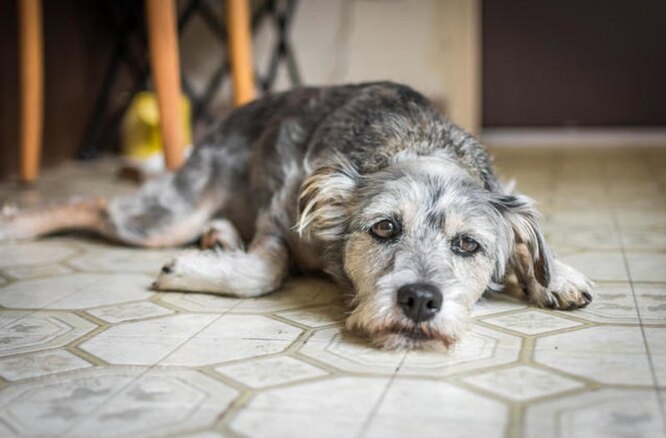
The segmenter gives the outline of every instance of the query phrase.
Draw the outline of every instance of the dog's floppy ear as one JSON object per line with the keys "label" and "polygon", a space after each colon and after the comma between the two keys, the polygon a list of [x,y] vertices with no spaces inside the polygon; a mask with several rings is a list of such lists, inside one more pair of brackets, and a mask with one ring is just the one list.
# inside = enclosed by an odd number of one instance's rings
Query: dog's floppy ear
{"label": "dog's floppy ear", "polygon": [[353,165],[346,160],[339,158],[335,164],[318,168],[304,181],[301,187],[298,202],[299,217],[296,228],[300,235],[307,238],[314,237],[326,241],[336,240],[344,235],[350,219],[349,210],[349,202],[360,177]]}
{"label": "dog's floppy ear", "polygon": [[528,197],[521,195],[497,195],[491,202],[506,220],[513,232],[515,242],[513,242],[511,251],[516,252],[515,245],[522,243],[528,248],[534,269],[534,275],[536,279],[542,286],[547,287],[550,282],[553,257],[550,249],[546,243],[539,223],[540,215],[534,206],[534,202]]}

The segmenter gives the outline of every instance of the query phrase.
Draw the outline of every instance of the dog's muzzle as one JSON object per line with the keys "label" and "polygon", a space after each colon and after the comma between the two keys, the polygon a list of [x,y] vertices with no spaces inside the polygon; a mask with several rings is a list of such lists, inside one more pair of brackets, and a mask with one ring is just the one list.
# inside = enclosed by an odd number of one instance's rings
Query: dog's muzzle
{"label": "dog's muzzle", "polygon": [[442,295],[439,289],[434,285],[427,283],[413,283],[401,286],[397,293],[397,301],[405,316],[416,323],[427,321],[431,319],[440,311],[442,304]]}

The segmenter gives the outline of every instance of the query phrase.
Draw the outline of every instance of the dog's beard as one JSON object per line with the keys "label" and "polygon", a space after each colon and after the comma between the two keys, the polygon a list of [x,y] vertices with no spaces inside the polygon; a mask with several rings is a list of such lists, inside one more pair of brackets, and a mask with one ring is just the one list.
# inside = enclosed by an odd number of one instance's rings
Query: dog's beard
{"label": "dog's beard", "polygon": [[363,317],[368,314],[367,308],[361,310],[357,307],[346,320],[346,328],[354,332],[359,333],[367,337],[373,346],[388,350],[421,349],[447,349],[457,342],[459,334],[447,323],[443,328],[434,321],[415,323],[408,320],[396,312],[392,312],[389,316],[382,318],[375,314],[375,318],[367,319]]}
{"label": "dog's beard", "polygon": [[447,349],[457,342],[457,337],[451,334],[447,334],[426,323],[416,324],[407,324],[394,322],[375,328],[372,332],[368,333],[371,343],[377,347],[390,350],[417,349]]}
{"label": "dog's beard", "polygon": [[[462,288],[457,287],[449,289],[449,298],[445,299],[440,313],[430,321],[416,323],[406,318],[396,305],[392,294],[376,294],[371,297],[357,295],[352,301],[353,310],[349,315],[346,321],[346,328],[366,336],[372,345],[383,349],[392,350],[417,349],[447,349],[456,343],[467,327],[469,320],[470,303],[462,299],[470,295]],[[451,298],[462,295],[458,297],[464,304]]]}

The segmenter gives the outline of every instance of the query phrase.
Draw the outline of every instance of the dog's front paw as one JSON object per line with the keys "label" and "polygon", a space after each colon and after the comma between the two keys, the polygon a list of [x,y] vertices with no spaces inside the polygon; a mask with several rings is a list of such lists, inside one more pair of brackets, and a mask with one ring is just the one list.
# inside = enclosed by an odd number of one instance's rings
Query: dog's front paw
{"label": "dog's front paw", "polygon": [[188,260],[188,253],[186,253],[173,259],[162,267],[157,279],[152,283],[152,289],[157,290],[183,290],[186,286],[188,282],[187,270]]}
{"label": "dog's front paw", "polygon": [[546,291],[545,298],[541,304],[545,307],[561,310],[572,310],[585,307],[591,302],[593,298],[591,293],[594,283],[581,273],[575,269],[559,261],[555,261],[553,276],[549,286]]}

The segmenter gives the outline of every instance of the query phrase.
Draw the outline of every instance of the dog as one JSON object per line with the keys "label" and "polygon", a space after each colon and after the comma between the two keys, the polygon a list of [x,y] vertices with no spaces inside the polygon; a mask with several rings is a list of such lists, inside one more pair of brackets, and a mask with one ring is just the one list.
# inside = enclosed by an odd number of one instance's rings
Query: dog
{"label": "dog", "polygon": [[154,284],[154,289],[200,292],[255,298],[278,289],[290,272],[322,271],[330,275],[347,293],[350,308],[345,327],[365,335],[373,345],[390,350],[453,345],[463,335],[472,307],[485,291],[503,292],[507,276],[515,276],[525,298],[538,307],[568,310],[586,306],[592,299],[592,282],[575,269],[557,260],[545,240],[533,201],[525,196],[507,193],[500,184],[484,146],[438,112],[425,97],[407,86],[386,82],[303,88],[258,99],[232,112],[195,150],[180,170],[144,185],[135,195],[80,201],[44,209],[5,212],[0,218],[0,240],[31,238],[67,229],[88,230],[123,244],[144,247],[166,247],[187,244],[200,239],[203,249],[185,252],[164,266]]}

